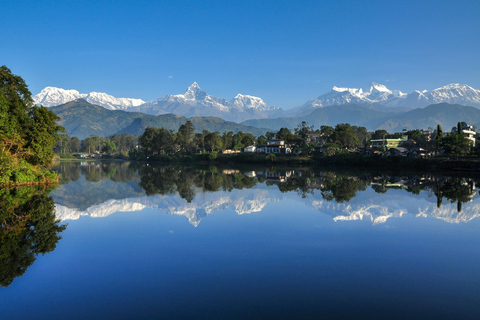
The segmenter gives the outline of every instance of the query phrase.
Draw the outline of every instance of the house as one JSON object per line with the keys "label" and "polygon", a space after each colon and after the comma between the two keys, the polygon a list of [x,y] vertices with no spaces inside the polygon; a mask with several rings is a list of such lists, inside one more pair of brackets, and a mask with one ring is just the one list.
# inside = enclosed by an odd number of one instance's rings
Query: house
{"label": "house", "polygon": [[286,147],[284,140],[271,140],[273,141],[269,141],[265,148],[265,153],[291,153],[291,149]]}
{"label": "house", "polygon": [[265,153],[266,151],[265,152],[266,148],[266,145],[257,145],[255,151],[257,153]]}
{"label": "house", "polygon": [[256,146],[248,146],[244,148],[244,152],[256,152]]}
{"label": "house", "polygon": [[324,142],[324,138],[322,134],[321,133],[313,132],[311,133],[307,133],[304,140],[305,140],[305,143],[314,145],[323,144]]}
{"label": "house", "polygon": [[466,138],[472,142],[473,147],[475,147],[476,140],[475,135],[476,137],[476,132],[474,126],[470,126],[465,124],[462,127],[462,131],[465,135],[466,133]]}
{"label": "house", "polygon": [[383,147],[392,148],[400,147],[401,146],[408,141],[408,137],[406,136],[401,137],[403,138],[395,139],[380,139],[370,140],[372,149],[373,148],[379,148]]}

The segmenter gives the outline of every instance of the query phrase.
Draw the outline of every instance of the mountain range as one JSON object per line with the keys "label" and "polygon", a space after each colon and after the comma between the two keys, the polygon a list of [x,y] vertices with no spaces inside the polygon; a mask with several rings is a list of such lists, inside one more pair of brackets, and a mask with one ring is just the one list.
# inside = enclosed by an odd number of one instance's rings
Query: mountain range
{"label": "mountain range", "polygon": [[155,101],[145,102],[139,99],[117,98],[101,93],[82,94],[77,91],[48,87],[34,97],[34,102],[49,107],[62,119],[60,124],[67,128],[67,134],[76,136],[82,139],[92,134],[106,136],[118,133],[127,133],[142,134],[147,126],[162,127],[175,130],[189,119],[195,124],[197,130],[247,132],[259,135],[269,131],[276,131],[283,127],[293,129],[304,120],[318,128],[324,125],[334,126],[339,123],[348,123],[352,125],[363,126],[372,131],[383,128],[392,133],[404,130],[434,128],[438,123],[447,131],[459,121],[464,121],[472,125],[480,125],[480,91],[466,85],[452,84],[430,91],[415,91],[409,95],[397,90],[391,90],[382,85],[374,83],[364,89],[334,87],[332,91],[316,98],[293,110],[286,112],[280,108],[268,107],[261,98],[239,94],[230,101],[209,95],[199,87],[197,83],[193,83],[183,94],[166,96]]}
{"label": "mountain range", "polygon": [[35,104],[47,107],[51,107],[63,104],[78,99],[83,99],[93,104],[98,105],[110,110],[121,110],[133,112],[140,112],[151,115],[174,114],[187,117],[218,117],[226,120],[240,122],[248,119],[263,118],[285,114],[281,108],[267,106],[265,102],[260,98],[248,95],[238,94],[230,101],[210,95],[203,91],[195,81],[183,94],[173,95],[169,95],[150,102],[145,102],[140,99],[120,98],[116,98],[105,93],[92,92],[88,94],[82,94],[75,90],[68,90],[52,87],[47,87],[38,94],[33,97]]}
{"label": "mountain range", "polygon": [[480,91],[463,84],[450,84],[440,88],[430,91],[425,90],[421,91],[417,90],[409,94],[404,93],[398,90],[391,90],[381,84],[373,83],[368,87],[363,89],[351,88],[340,88],[335,86],[330,92],[324,94],[313,100],[307,101],[304,105],[294,109],[290,113],[294,115],[299,115],[308,114],[315,109],[334,105],[355,104],[362,105],[378,111],[405,111],[409,109],[422,108],[432,104],[444,103],[466,105],[480,108]]}
{"label": "mountain range", "polygon": [[285,112],[282,108],[268,106],[261,98],[248,95],[239,94],[229,101],[207,94],[195,81],[183,94],[168,95],[153,101],[145,102],[141,99],[121,98],[116,98],[105,93],[92,92],[87,94],[82,94],[75,90],[68,90],[52,87],[47,87],[33,97],[35,103],[48,107],[59,105],[77,99],[84,99],[89,102],[111,110],[122,110],[157,115],[172,113],[177,115],[189,117],[198,116],[213,116],[222,118],[228,121],[242,122],[246,120],[289,116],[293,117],[306,115],[317,109],[335,105],[356,104],[376,111],[393,112],[403,112],[410,109],[423,108],[429,105],[443,103],[456,104],[480,108],[480,91],[464,84],[451,84],[429,91],[415,91],[409,94],[404,93],[398,90],[391,90],[381,84],[373,83],[366,88],[355,88],[335,87],[329,92],[321,95],[315,99],[308,101],[303,105]]}

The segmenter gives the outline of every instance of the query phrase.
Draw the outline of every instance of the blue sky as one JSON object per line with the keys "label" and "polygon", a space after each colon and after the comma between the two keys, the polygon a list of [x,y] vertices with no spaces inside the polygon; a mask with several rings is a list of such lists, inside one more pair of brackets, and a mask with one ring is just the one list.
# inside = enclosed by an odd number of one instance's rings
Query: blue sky
{"label": "blue sky", "polygon": [[342,1],[140,1],[6,1],[2,2],[0,25],[0,65],[7,65],[12,71],[25,79],[34,95],[47,86],[75,89],[83,93],[94,91],[107,93],[117,97],[141,98],[148,101],[170,94],[183,93],[194,80],[208,93],[229,100],[239,93],[262,97],[268,104],[290,109],[329,91],[333,86],[364,87],[373,81],[409,93],[416,89],[429,90],[454,82],[467,84],[480,90],[480,1]]}

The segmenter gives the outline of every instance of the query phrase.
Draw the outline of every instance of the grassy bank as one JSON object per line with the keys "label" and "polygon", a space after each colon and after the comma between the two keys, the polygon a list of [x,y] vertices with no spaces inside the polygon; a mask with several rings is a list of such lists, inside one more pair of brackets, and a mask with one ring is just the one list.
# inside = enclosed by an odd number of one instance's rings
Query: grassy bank
{"label": "grassy bank", "polygon": [[23,160],[18,162],[1,159],[3,160],[0,166],[0,187],[13,186],[47,184],[53,184],[58,182],[58,178],[55,173],[43,168],[31,165]]}

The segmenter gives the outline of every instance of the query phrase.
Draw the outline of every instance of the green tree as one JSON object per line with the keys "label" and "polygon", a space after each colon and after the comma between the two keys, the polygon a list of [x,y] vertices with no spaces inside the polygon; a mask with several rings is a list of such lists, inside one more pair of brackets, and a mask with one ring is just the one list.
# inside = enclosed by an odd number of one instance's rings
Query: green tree
{"label": "green tree", "polygon": [[382,139],[386,138],[389,134],[388,131],[383,129],[378,129],[380,130],[376,130],[372,135],[371,139],[376,140]]}
{"label": "green tree", "polygon": [[350,125],[351,124],[337,124],[334,130],[334,132],[332,136],[332,141],[337,144],[340,148],[352,148],[360,145],[360,141],[359,141],[355,131],[353,129]]}
{"label": "green tree", "polygon": [[243,136],[241,141],[242,143],[245,147],[250,146],[255,144],[256,139],[254,135],[250,133],[245,133]]}
{"label": "green tree", "polygon": [[234,133],[231,131],[227,132],[229,133],[225,132],[223,133],[222,138],[223,148],[228,149],[233,149],[234,145],[233,144],[233,137]]}
{"label": "green tree", "polygon": [[295,134],[299,136],[303,139],[305,140],[308,133],[312,132],[314,127],[313,125],[309,127],[307,121],[302,121],[295,129]]}
{"label": "green tree", "polygon": [[325,142],[326,143],[328,143],[332,141],[332,139],[334,132],[334,128],[330,126],[324,125],[322,125],[320,131]]}
{"label": "green tree", "polygon": [[240,132],[235,133],[232,138],[233,149],[238,150],[240,150],[244,148],[245,146],[242,141],[244,136],[244,134],[242,131],[238,131]]}
{"label": "green tree", "polygon": [[180,146],[180,148],[188,152],[192,150],[192,142],[194,135],[195,130],[195,126],[193,124],[189,119],[186,123],[180,126],[177,135],[177,139],[178,143]]}
{"label": "green tree", "polygon": [[444,135],[443,132],[442,128],[440,124],[438,124],[437,127],[437,135],[435,141],[436,139],[436,148],[437,152],[439,152],[441,147],[441,143]]}
{"label": "green tree", "polygon": [[70,152],[79,152],[80,150],[81,145],[81,141],[76,137],[71,137],[69,141],[69,148]]}
{"label": "green tree", "polygon": [[219,133],[217,132],[209,132],[205,137],[205,146],[208,151],[216,151],[221,150],[223,145],[222,143],[222,139]]}
{"label": "green tree", "polygon": [[462,155],[467,153],[471,150],[472,142],[468,140],[465,134],[453,132],[442,138],[441,142],[441,146],[444,150],[446,154],[453,155]]}
{"label": "green tree", "polygon": [[265,136],[262,135],[258,137],[257,140],[258,145],[265,145],[269,142],[268,141]]}
{"label": "green tree", "polygon": [[20,76],[15,75],[5,66],[0,66],[0,144],[1,156],[5,162],[14,163],[22,160],[27,161],[30,165],[39,166],[45,169],[49,167],[53,158],[53,150],[59,131],[65,130],[55,122],[60,119],[52,112],[46,108],[34,106],[28,86]]}

